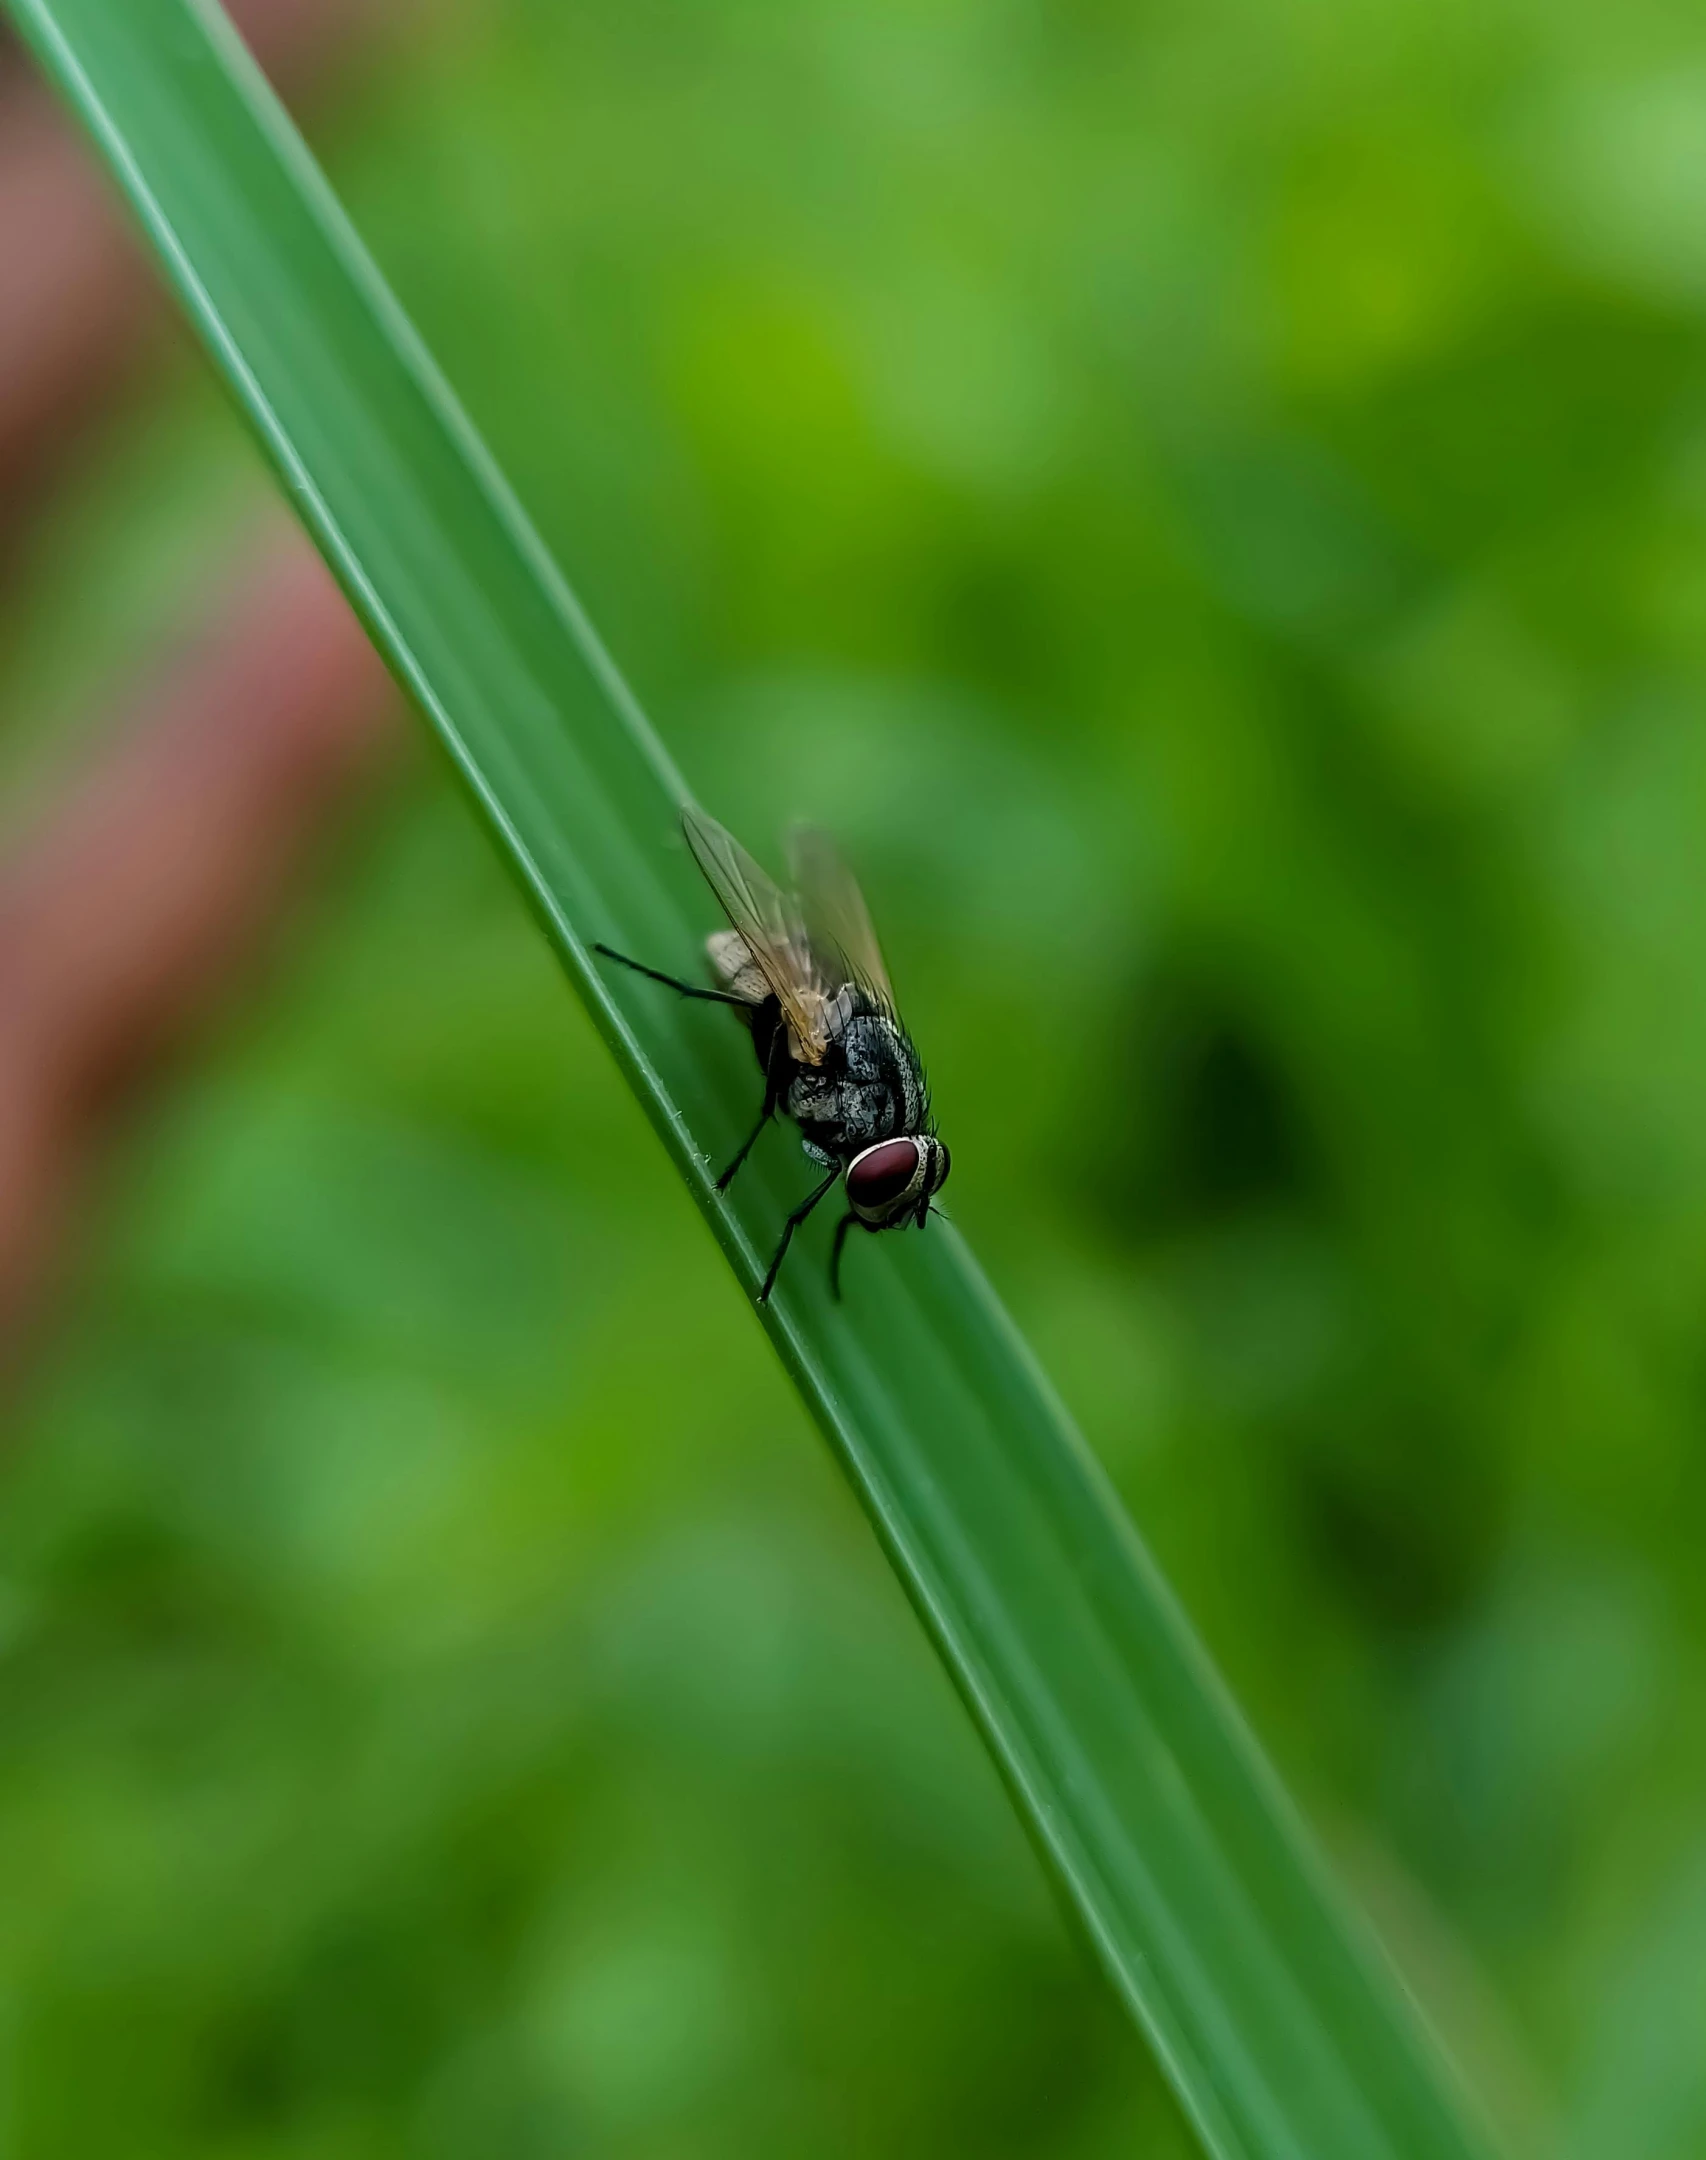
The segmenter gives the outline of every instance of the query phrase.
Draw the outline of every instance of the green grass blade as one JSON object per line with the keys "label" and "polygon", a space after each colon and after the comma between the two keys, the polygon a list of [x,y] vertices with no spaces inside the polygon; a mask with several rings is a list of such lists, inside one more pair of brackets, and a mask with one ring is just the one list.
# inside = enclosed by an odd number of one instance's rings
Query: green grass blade
{"label": "green grass blade", "polygon": [[[1211,2151],[1232,2160],[1453,2160],[1484,2149],[1396,1984],[1339,1903],[1230,1704],[1105,1484],[959,1239],[938,1229],[860,1247],[855,1296],[831,1305],[817,1246],[789,1270],[764,1324],[835,1449],[998,1762],[1024,1819]],[[756,1161],[730,1206],[716,1199],[709,1172],[746,1129],[757,1079],[734,1029],[588,957],[597,939],[692,973],[711,911],[676,828],[681,781],[356,240],[310,159],[221,18],[190,0],[11,0],[17,22],[100,144],[304,518],[407,688],[443,740],[569,971],[748,1291],[801,1181]],[[717,775],[695,776],[714,806]]]}

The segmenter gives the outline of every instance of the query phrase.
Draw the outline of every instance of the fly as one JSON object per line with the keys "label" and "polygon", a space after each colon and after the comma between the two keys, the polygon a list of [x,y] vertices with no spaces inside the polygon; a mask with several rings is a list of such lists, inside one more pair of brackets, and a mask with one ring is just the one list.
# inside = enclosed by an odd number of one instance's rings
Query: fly
{"label": "fly", "polygon": [[803,1151],[826,1174],[787,1219],[758,1298],[767,1301],[795,1231],[838,1183],[844,1183],[847,1209],[835,1232],[830,1271],[832,1294],[839,1299],[841,1257],[847,1234],[855,1226],[870,1232],[923,1224],[950,1170],[950,1152],[935,1132],[922,1062],[897,1014],[886,968],[859,888],[825,834],[803,827],[790,836],[791,893],[780,889],[722,825],[691,804],[681,814],[686,841],[731,925],[706,940],[715,989],[690,984],[598,943],[597,952],[688,997],[733,1006],[750,1031],[765,1087],[758,1121],[716,1183],[725,1192],[770,1119],[781,1111],[799,1126]]}

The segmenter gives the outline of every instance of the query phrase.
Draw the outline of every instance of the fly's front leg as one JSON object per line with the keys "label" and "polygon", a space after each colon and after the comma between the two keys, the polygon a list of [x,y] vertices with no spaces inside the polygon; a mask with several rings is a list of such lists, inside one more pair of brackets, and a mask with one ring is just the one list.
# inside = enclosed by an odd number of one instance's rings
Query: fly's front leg
{"label": "fly's front leg", "polygon": [[759,1304],[767,1302],[794,1233],[840,1178],[841,1171],[839,1165],[832,1167],[824,1179],[788,1217],[780,1240],[758,1297]]}

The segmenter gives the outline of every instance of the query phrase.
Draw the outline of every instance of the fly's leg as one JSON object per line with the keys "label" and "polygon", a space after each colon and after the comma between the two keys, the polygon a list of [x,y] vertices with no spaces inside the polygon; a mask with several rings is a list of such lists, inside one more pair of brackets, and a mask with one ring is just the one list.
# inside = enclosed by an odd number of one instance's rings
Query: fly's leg
{"label": "fly's leg", "polygon": [[849,1232],[857,1223],[862,1228],[868,1228],[853,1211],[849,1211],[838,1224],[833,1245],[830,1270],[830,1281],[832,1296],[837,1303],[841,1300],[840,1272],[844,1246]]}
{"label": "fly's leg", "polygon": [[787,1067],[790,1055],[788,1035],[784,1027],[778,1025],[772,1037],[766,1071],[764,1101],[758,1120],[735,1156],[718,1178],[716,1190],[725,1192],[768,1123],[780,1106],[786,1091]]}
{"label": "fly's leg", "polygon": [[[764,1104],[756,1124],[717,1182],[716,1191],[724,1193],[765,1127],[780,1106],[786,1091],[786,1069],[789,1055],[787,1031],[778,1026],[773,1037],[766,1074]],[[600,942],[595,944],[593,950],[642,976],[670,988],[685,998],[733,1006],[751,1025],[756,1008],[751,1000],[733,993],[695,985],[649,967]]]}
{"label": "fly's leg", "polygon": [[595,943],[593,950],[642,976],[671,988],[681,995],[691,999],[733,1006],[749,1014],[753,1009],[750,1001],[728,992],[697,986],[647,966],[601,943]]}
{"label": "fly's leg", "polygon": [[767,1089],[764,1106],[755,1125],[733,1158],[716,1180],[716,1189],[720,1194],[725,1192],[773,1115],[773,1106]]}
{"label": "fly's leg", "polygon": [[788,1217],[782,1235],[758,1298],[760,1304],[767,1302],[794,1233],[840,1178],[840,1166],[833,1167],[823,1180]]}

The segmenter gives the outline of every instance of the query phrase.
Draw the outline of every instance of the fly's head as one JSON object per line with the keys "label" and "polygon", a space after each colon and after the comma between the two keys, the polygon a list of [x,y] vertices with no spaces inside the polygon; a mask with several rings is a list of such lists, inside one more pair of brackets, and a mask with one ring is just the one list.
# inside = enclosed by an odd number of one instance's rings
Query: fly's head
{"label": "fly's head", "polygon": [[923,1227],[933,1195],[940,1190],[950,1172],[949,1148],[931,1133],[887,1140],[861,1150],[847,1165],[845,1180],[848,1202],[857,1218],[870,1229],[901,1227],[913,1220]]}

